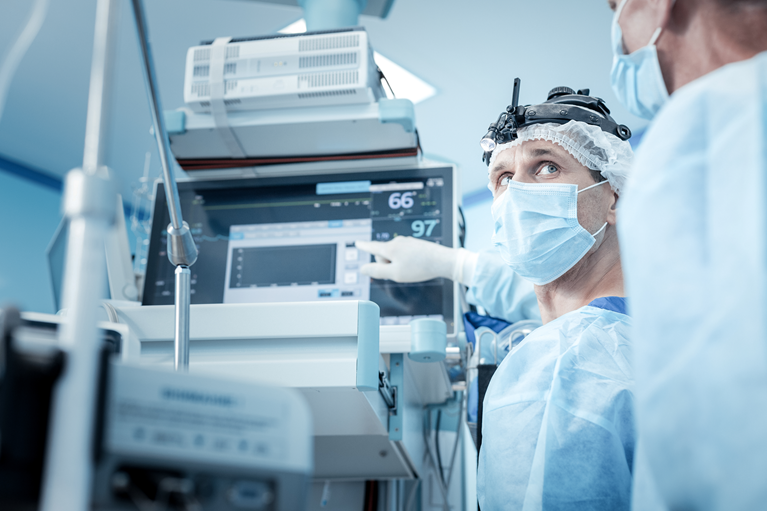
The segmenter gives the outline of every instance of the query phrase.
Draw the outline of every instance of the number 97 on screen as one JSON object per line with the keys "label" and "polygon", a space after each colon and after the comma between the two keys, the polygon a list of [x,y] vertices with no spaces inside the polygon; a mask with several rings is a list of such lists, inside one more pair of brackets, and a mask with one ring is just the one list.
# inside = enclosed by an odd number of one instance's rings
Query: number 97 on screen
{"label": "number 97 on screen", "polygon": [[430,237],[435,227],[439,221],[436,219],[429,219],[425,220],[416,220],[411,223],[412,236],[416,238],[425,237],[423,236]]}

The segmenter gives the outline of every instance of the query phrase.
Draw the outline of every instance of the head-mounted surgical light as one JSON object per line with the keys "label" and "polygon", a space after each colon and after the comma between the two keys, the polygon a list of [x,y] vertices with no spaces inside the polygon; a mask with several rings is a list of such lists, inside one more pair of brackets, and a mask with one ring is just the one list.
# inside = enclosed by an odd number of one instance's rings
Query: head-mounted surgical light
{"label": "head-mounted surgical light", "polygon": [[495,149],[497,145],[495,141],[495,136],[493,131],[489,131],[487,135],[481,139],[480,144],[484,152],[491,152]]}
{"label": "head-mounted surgical light", "polygon": [[602,99],[591,96],[589,89],[575,91],[568,87],[556,87],[550,91],[546,100],[543,104],[522,106],[518,105],[520,82],[520,78],[515,78],[511,104],[500,115],[496,123],[491,123],[486,134],[480,142],[483,152],[483,160],[488,166],[493,152],[498,145],[511,142],[517,138],[517,132],[520,128],[536,124],[550,123],[565,124],[571,121],[577,121],[600,127],[604,131],[625,141],[631,137],[631,131],[627,126],[618,124],[610,115],[610,111]]}

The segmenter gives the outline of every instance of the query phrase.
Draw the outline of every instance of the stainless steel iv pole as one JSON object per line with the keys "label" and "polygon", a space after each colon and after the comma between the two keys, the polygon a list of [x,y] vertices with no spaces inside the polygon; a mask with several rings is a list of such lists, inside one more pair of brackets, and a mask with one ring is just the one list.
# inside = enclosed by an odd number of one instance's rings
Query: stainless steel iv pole
{"label": "stainless steel iv pole", "polygon": [[186,371],[189,365],[189,332],[191,293],[191,273],[189,267],[196,261],[198,252],[188,225],[183,220],[178,189],[170,159],[171,152],[161,105],[154,64],[150,48],[146,20],[143,8],[142,0],[131,0],[138,34],[152,119],[163,171],[163,181],[171,222],[167,229],[167,251],[170,262],[175,266],[175,370]]}

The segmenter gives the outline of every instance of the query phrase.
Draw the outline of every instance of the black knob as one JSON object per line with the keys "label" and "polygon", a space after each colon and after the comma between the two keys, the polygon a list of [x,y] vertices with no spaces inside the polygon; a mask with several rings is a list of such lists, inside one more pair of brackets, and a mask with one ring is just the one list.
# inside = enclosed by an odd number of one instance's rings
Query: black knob
{"label": "black knob", "polygon": [[549,91],[547,101],[559,96],[568,95],[574,95],[575,91],[571,88],[562,86],[563,87],[556,87]]}
{"label": "black knob", "polygon": [[618,137],[625,141],[631,138],[632,134],[631,130],[628,127],[624,125],[619,125],[616,129],[616,131],[618,135]]}

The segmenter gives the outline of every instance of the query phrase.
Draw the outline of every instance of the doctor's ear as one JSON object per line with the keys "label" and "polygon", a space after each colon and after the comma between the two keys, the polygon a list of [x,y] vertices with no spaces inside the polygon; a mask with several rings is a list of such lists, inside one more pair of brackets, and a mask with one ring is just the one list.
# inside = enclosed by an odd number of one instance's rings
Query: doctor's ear
{"label": "doctor's ear", "polygon": [[613,191],[613,201],[609,209],[607,219],[608,224],[612,225],[616,225],[617,219],[617,210],[619,198],[619,195]]}

